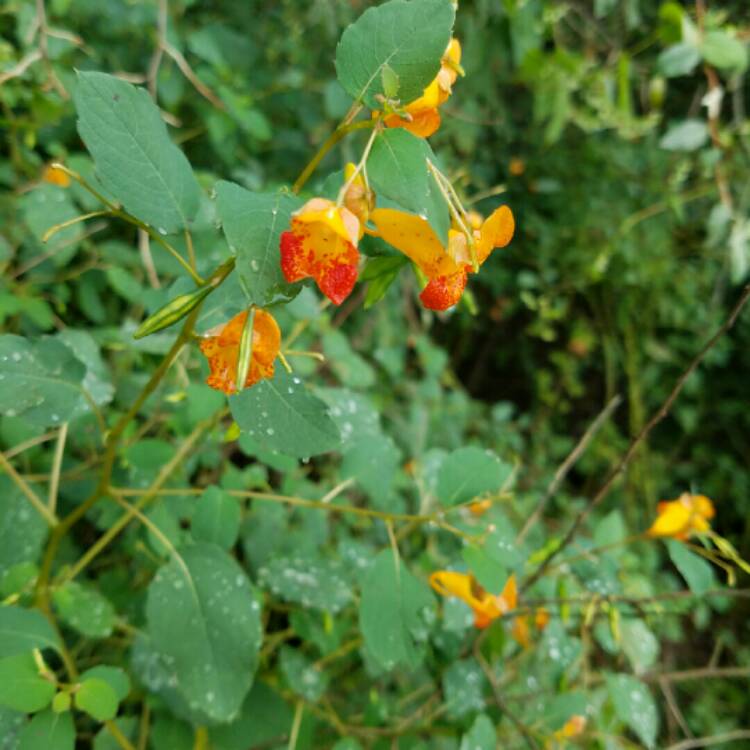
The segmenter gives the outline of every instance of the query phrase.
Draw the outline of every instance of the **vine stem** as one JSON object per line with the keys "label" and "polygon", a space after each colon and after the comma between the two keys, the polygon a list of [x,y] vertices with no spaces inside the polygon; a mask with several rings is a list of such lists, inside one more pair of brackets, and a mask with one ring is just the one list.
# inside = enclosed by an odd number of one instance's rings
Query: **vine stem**
{"label": "vine stem", "polygon": [[51,528],[56,528],[59,523],[58,519],[52,510],[49,509],[28,484],[16,471],[10,463],[3,452],[0,451],[0,467],[2,467],[26,498],[48,524]]}
{"label": "vine stem", "polygon": [[340,189],[337,200],[337,205],[341,206],[345,200],[347,192],[353,184],[359,174],[364,170],[375,140],[383,128],[379,119],[373,121],[373,129],[364,149],[361,157],[353,172]]}
{"label": "vine stem", "polygon": [[672,406],[680,394],[686,382],[716,343],[732,328],[750,297],[750,285],[747,284],[727,319],[700,350],[677,380],[673,388],[664,401],[641,430],[632,440],[625,453],[606,478],[600,489],[578,514],[559,544],[545,558],[531,575],[523,583],[520,589],[525,590],[538,580],[547,570],[554,558],[571,543],[580,527],[591,512],[595,508],[604,500],[611,490],[616,480],[625,469],[638,448],[651,432],[669,413]]}

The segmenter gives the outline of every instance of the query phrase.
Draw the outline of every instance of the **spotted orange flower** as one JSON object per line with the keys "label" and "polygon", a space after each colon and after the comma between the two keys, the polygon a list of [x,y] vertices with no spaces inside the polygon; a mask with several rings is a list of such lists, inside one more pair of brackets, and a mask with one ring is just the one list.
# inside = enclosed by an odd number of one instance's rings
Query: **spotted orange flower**
{"label": "spotted orange flower", "polygon": [[420,137],[428,137],[439,129],[441,122],[441,118],[438,107],[447,100],[452,92],[452,87],[458,75],[462,70],[460,66],[461,54],[461,45],[457,39],[452,38],[441,60],[441,67],[436,77],[427,87],[419,98],[407,104],[404,109],[407,116],[403,117],[397,114],[392,114],[385,117],[384,122],[387,127],[402,127]]}
{"label": "spotted orange flower", "polygon": [[[454,229],[449,230],[447,248],[442,244],[426,220],[418,216],[393,209],[376,209],[370,216],[379,236],[409,257],[429,280],[419,296],[426,309],[444,310],[454,305],[460,300],[467,282],[468,274],[473,268],[466,234]],[[493,249],[506,246],[512,238],[515,226],[512,211],[506,206],[501,206],[476,229],[472,230],[477,260],[480,266],[488,258]]]}
{"label": "spotted orange flower", "polygon": [[676,500],[660,502],[657,507],[657,517],[646,533],[651,537],[670,537],[680,540],[687,540],[691,534],[704,532],[710,529],[710,519],[714,517],[715,511],[712,501],[704,495],[693,495],[689,493],[684,493]]}
{"label": "spotted orange flower", "polygon": [[[209,386],[229,395],[237,391],[235,380],[238,366],[240,342],[248,313],[245,311],[237,315],[228,322],[209,331],[200,343],[201,352],[207,357],[210,369],[210,373],[206,381]],[[256,309],[253,324],[251,361],[244,387],[250,387],[265,378],[274,377],[274,361],[279,352],[281,341],[280,329],[271,314],[261,309]]]}
{"label": "spotted orange flower", "polygon": [[360,222],[350,209],[323,198],[313,198],[293,215],[290,230],[282,233],[280,239],[281,269],[287,281],[291,283],[309,277],[314,279],[322,293],[335,304],[341,304],[351,293],[357,278],[359,257],[357,246],[362,233]]}
{"label": "spotted orange flower", "polygon": [[587,720],[583,715],[572,715],[560,729],[556,730],[553,736],[555,740],[560,741],[573,738],[579,736],[585,731]]}
{"label": "spotted orange flower", "polygon": [[429,582],[433,589],[440,595],[457,597],[466,603],[474,613],[474,623],[476,627],[482,629],[487,627],[492,621],[516,608],[517,604],[517,591],[515,575],[509,577],[500,595],[493,595],[483,589],[472,575],[450,571],[437,571],[430,576]]}
{"label": "spotted orange flower", "polygon": [[51,165],[47,165],[42,174],[42,181],[61,187],[65,188],[69,186],[71,181],[69,175],[64,171],[58,167]]}

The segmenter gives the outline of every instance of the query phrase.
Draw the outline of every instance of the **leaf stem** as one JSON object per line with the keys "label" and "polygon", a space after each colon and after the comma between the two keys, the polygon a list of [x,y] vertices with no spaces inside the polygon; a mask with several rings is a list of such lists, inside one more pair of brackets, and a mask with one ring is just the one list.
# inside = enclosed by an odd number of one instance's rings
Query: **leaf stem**
{"label": "leaf stem", "polygon": [[58,526],[59,521],[54,512],[50,510],[29,485],[16,471],[6,457],[4,453],[0,451],[0,466],[4,469],[11,479],[26,498],[44,519],[50,527],[54,528]]}

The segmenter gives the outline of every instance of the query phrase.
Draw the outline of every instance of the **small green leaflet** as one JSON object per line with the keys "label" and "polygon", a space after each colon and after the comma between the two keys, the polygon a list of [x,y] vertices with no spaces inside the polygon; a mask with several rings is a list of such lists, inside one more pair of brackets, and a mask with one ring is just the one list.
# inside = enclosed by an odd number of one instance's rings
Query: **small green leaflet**
{"label": "small green leaflet", "polygon": [[453,451],[444,461],[439,470],[437,490],[438,498],[443,505],[452,506],[467,502],[484,494],[499,491],[512,472],[512,467],[504,463],[494,454],[474,446],[468,446]]}
{"label": "small green leaflet", "polygon": [[158,108],[145,89],[135,87],[113,76],[97,72],[78,73],[78,83],[74,95],[80,135],[94,159],[97,175],[107,191],[119,201],[129,213],[164,234],[174,233],[187,228],[198,211],[200,200],[200,189],[187,159],[170,138]]}
{"label": "small green leaflet", "polygon": [[485,678],[478,663],[472,658],[454,661],[443,674],[443,694],[448,716],[455,719],[483,709],[485,705],[483,694],[486,682]]}
{"label": "small green leaflet", "polygon": [[[16,564],[27,562],[36,562],[40,556],[42,547],[47,536],[48,528],[47,522],[29,502],[8,476],[0,474],[0,577]],[[0,641],[0,653],[3,645]],[[2,621],[0,614],[0,629]]]}
{"label": "small green leaflet", "polygon": [[260,605],[256,592],[238,563],[218,546],[206,543],[197,543],[181,549],[168,564],[161,568],[149,587],[146,608],[148,630],[154,649],[169,661],[177,680],[177,688],[192,710],[201,711],[216,721],[230,721],[237,715],[252,684],[262,638]]}
{"label": "small green leaflet", "polygon": [[461,741],[460,750],[495,750],[497,741],[495,725],[486,714],[480,714],[476,718],[468,732],[464,734]]}
{"label": "small green leaflet", "polygon": [[237,272],[248,302],[264,307],[279,297],[288,298],[293,294],[281,271],[279,246],[280,234],[289,228],[292,213],[303,204],[296,196],[282,193],[255,193],[230,182],[222,181],[216,185],[217,206],[223,229],[232,253],[237,257]]}
{"label": "small green leaflet", "polygon": [[229,398],[229,404],[232,414],[240,429],[256,441],[261,447],[287,455],[302,458],[331,451],[340,445],[340,435],[337,427],[328,415],[325,404],[309,392],[300,379],[287,373],[281,366],[277,365],[273,379],[265,379]]}
{"label": "small green leaflet", "polygon": [[241,517],[240,503],[217,487],[208,487],[200,497],[192,518],[191,525],[193,537],[200,541],[212,542],[225,549],[229,550],[235,543],[238,537]]}
{"label": "small green leaflet", "polygon": [[49,709],[35,715],[31,720],[20,732],[17,750],[74,750],[75,742],[75,728],[72,715],[68,712],[58,714]]}
{"label": "small green leaflet", "polygon": [[39,668],[31,652],[26,652],[13,655],[0,660],[0,705],[28,713],[38,711],[47,706],[56,692],[56,688],[54,683],[40,674]]}
{"label": "small green leaflet", "polygon": [[93,677],[82,681],[74,696],[74,703],[77,708],[87,713],[99,722],[109,721],[117,715],[118,701],[117,694],[110,684],[101,678]]}
{"label": "small green leaflet", "polygon": [[384,669],[389,671],[399,666],[414,670],[421,662],[423,655],[419,646],[428,636],[427,619],[434,616],[434,599],[425,584],[412,575],[389,548],[379,553],[364,580],[359,611],[359,622],[367,650],[374,660]]}
{"label": "small green leaflet", "polygon": [[666,542],[670,558],[681,574],[694,594],[701,595],[717,585],[712,566],[704,559],[693,552],[684,544],[676,540],[668,539]]}
{"label": "small green leaflet", "polygon": [[427,221],[443,244],[447,245],[448,231],[450,224],[448,206],[433,176],[428,169],[427,160],[436,164],[436,158],[426,141],[401,128],[387,129],[376,138],[367,164],[368,176],[373,188],[378,195],[393,201],[405,211],[421,216]]}
{"label": "small green leaflet", "polygon": [[391,0],[379,6],[368,9],[343,34],[336,50],[336,72],[342,87],[357,101],[361,101],[372,109],[382,108],[381,96],[388,96],[395,80],[398,84],[398,95],[404,104],[417,98],[438,73],[441,58],[449,43],[455,16],[455,11],[451,0]]}
{"label": "small green leaflet", "polygon": [[75,581],[69,581],[53,591],[53,602],[62,620],[80,634],[90,638],[104,638],[110,636],[114,627],[116,614],[113,606],[98,590],[87,584],[80,584]]}
{"label": "small green leaflet", "polygon": [[59,426],[70,419],[76,411],[82,394],[81,385],[86,372],[85,366],[75,357],[70,349],[59,341],[49,338],[32,341],[19,336],[9,334],[0,336],[0,413],[6,416],[18,416],[39,427]]}

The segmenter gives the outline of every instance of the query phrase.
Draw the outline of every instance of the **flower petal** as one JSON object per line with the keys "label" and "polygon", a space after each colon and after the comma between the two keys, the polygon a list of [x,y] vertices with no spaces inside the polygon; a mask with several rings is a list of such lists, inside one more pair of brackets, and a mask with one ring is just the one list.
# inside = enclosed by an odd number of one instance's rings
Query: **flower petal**
{"label": "flower petal", "polygon": [[437,311],[443,311],[457,304],[463,294],[467,281],[467,273],[464,269],[449,276],[441,276],[431,279],[419,295],[421,301],[426,308]]}
{"label": "flower petal", "polygon": [[678,538],[684,535],[690,526],[691,516],[691,509],[678,500],[660,503],[658,510],[659,515],[647,532],[648,536],[673,537]]}
{"label": "flower petal", "polygon": [[477,254],[480,265],[485,261],[493,249],[503,247],[509,244],[514,234],[515,224],[513,214],[507,206],[501,206],[492,213],[482,224],[477,241]]}

